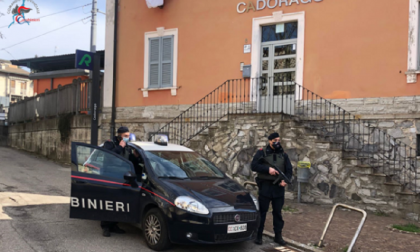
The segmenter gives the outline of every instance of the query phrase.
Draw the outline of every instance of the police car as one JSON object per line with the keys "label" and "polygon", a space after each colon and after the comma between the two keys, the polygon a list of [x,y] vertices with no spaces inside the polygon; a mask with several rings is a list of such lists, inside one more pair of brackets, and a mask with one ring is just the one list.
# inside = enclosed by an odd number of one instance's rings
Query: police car
{"label": "police car", "polygon": [[136,174],[133,163],[119,155],[100,147],[86,144],[73,142],[71,152],[72,167],[71,176],[71,191],[70,218],[133,223],[142,229],[147,245],[152,249],[157,251],[167,249],[171,243],[184,244],[210,244],[231,243],[249,240],[255,237],[259,222],[258,205],[257,199],[236,182],[229,178],[213,164],[192,150],[183,146],[168,144],[167,136],[161,135],[156,142],[129,142],[127,146],[140,155],[138,160],[141,171],[137,170]]}

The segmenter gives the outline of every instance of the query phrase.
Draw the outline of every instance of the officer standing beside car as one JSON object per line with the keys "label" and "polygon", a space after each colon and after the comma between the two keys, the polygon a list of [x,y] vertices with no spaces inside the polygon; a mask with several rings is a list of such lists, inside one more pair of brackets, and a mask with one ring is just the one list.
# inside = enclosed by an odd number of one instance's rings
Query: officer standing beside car
{"label": "officer standing beside car", "polygon": [[278,171],[273,167],[269,163],[274,165],[284,173],[286,177],[290,180],[293,174],[293,169],[288,156],[284,151],[280,143],[280,137],[278,133],[271,133],[268,138],[268,145],[264,148],[259,149],[253,158],[251,166],[252,170],[258,174],[256,180],[259,191],[259,195],[260,223],[255,244],[262,245],[262,236],[264,229],[264,225],[270,202],[272,202],[273,213],[273,224],[275,236],[275,242],[283,246],[287,244],[282,237],[282,231],[284,224],[281,212],[284,204],[286,183],[283,179],[277,184],[273,184],[277,177],[280,176]]}
{"label": "officer standing beside car", "polygon": [[[136,152],[133,153],[127,145],[130,138],[130,133],[128,127],[120,127],[117,131],[118,136],[114,136],[114,138],[105,142],[103,147],[108,150],[120,155],[129,160],[133,163],[136,173],[139,176],[142,172],[139,164],[141,161],[140,155]],[[114,232],[120,234],[126,233],[125,231],[118,227],[117,222],[101,221],[101,226],[103,230],[103,236],[110,237],[110,232]]]}

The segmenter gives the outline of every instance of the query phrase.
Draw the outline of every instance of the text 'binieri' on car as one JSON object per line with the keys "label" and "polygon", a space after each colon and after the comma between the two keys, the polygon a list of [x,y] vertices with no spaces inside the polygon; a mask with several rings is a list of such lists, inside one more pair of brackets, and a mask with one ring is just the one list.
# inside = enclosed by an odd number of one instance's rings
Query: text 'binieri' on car
{"label": "text 'binieri' on car", "polygon": [[209,244],[232,243],[250,240],[255,237],[259,222],[258,205],[257,199],[236,182],[230,179],[213,164],[192,150],[183,146],[168,144],[168,136],[159,136],[155,142],[132,142],[128,143],[129,148],[139,157],[135,163],[101,147],[80,143],[73,142],[71,152],[72,167],[71,176],[71,193],[70,218],[74,218],[104,221],[134,223],[142,229],[146,242],[151,249],[158,250],[163,250],[169,247],[171,243],[182,244]]}

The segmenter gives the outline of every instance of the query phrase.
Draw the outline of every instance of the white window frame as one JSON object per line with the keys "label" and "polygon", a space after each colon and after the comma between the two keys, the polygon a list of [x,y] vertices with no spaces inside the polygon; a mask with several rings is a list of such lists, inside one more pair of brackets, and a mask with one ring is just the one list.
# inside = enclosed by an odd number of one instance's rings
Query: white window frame
{"label": "white window frame", "polygon": [[408,69],[406,73],[407,79],[407,83],[417,83],[417,76],[420,72],[419,41],[419,14],[420,16],[419,10],[420,6],[419,5],[419,0],[410,0],[409,7],[409,22],[408,45]]}
{"label": "white window frame", "polygon": [[[177,86],[177,75],[178,53],[178,28],[170,29],[166,29],[163,27],[158,27],[156,31],[150,32],[145,32],[144,49],[144,77],[143,90],[142,88],[143,93],[143,97],[148,97],[148,92],[156,90],[171,90],[171,95],[176,97],[178,87]],[[173,77],[172,87],[156,88],[149,88],[149,61],[150,57],[149,53],[150,53],[149,47],[150,47],[149,43],[149,39],[159,37],[170,36],[173,35],[173,69],[172,74],[173,72]]]}
{"label": "white window frame", "polygon": [[[253,19],[252,35],[252,52],[251,56],[252,72],[252,77],[260,77],[261,73],[261,60],[260,56],[261,52],[261,45],[262,27],[268,25],[280,23],[285,23],[294,21],[298,22],[297,50],[296,61],[296,83],[303,86],[304,85],[303,80],[304,56],[305,25],[305,12],[286,13],[284,14],[282,10],[277,12],[273,12],[272,16],[260,17]],[[296,99],[302,99],[297,92]]]}

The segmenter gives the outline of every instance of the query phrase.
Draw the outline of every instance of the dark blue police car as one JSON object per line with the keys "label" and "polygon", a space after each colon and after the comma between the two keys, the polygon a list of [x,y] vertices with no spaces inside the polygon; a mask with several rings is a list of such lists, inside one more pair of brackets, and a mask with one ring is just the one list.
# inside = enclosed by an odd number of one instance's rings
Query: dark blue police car
{"label": "dark blue police car", "polygon": [[236,182],[229,178],[210,162],[190,149],[178,145],[168,144],[166,136],[161,136],[160,142],[130,142],[127,146],[140,155],[139,162],[140,169],[135,170],[132,162],[103,148],[82,143],[72,143],[71,157],[72,161],[70,218],[134,223],[141,228],[149,247],[155,250],[163,250],[169,247],[171,243],[184,244],[196,243],[201,244],[210,244],[231,243],[249,240],[255,236],[259,219],[257,199]]}

